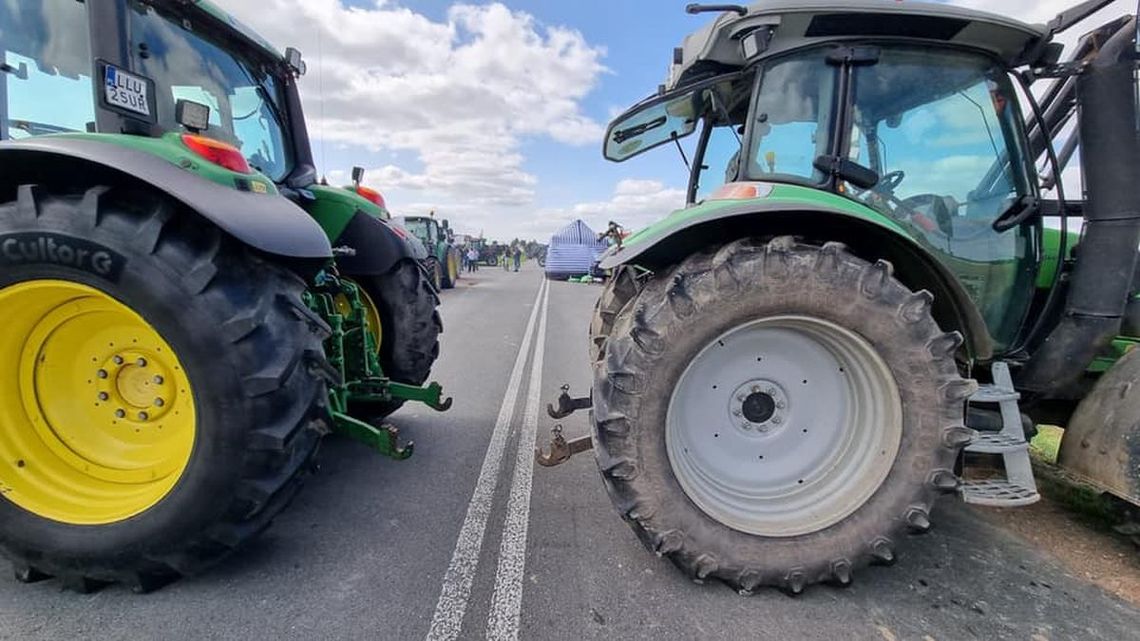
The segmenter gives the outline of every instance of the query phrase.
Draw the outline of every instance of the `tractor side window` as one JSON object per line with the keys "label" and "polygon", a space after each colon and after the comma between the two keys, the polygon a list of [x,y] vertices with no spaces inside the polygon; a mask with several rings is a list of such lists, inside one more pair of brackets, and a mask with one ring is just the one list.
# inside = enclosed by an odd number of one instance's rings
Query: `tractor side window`
{"label": "tractor side window", "polygon": [[773,61],[763,70],[753,109],[752,133],[748,172],[749,177],[765,180],[789,180],[799,182],[821,183],[826,177],[812,165],[817,157],[828,154],[836,67],[826,65],[824,51],[811,51]]}
{"label": "tractor side window", "polygon": [[715,124],[710,119],[705,126],[711,128],[707,133],[708,137],[696,168],[698,172],[697,179],[696,202],[700,202],[725,183],[738,179],[742,152],[739,132],[734,130],[734,126]]}
{"label": "tractor side window", "polygon": [[0,139],[15,139],[44,134],[85,131],[94,126],[95,112],[86,6],[74,0],[45,0],[41,2],[0,2],[0,49],[5,67],[0,72]]}
{"label": "tractor side window", "polygon": [[1017,127],[1016,98],[1004,74],[984,58],[965,54],[911,50],[887,50],[878,64],[856,69],[855,119],[859,148],[851,151],[866,159],[883,179],[866,199],[869,204],[906,216],[918,211],[938,225],[940,234],[959,236],[984,229],[1026,191],[1020,147],[1008,143]]}

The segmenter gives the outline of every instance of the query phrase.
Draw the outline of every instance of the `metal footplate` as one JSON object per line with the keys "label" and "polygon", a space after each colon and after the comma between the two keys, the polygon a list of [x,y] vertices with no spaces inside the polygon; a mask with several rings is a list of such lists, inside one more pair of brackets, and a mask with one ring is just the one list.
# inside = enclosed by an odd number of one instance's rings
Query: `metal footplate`
{"label": "metal footplate", "polygon": [[1001,432],[983,432],[964,450],[968,453],[987,454],[1002,455],[1006,479],[967,480],[958,489],[965,503],[997,507],[1015,507],[1028,505],[1036,502],[1040,499],[1034,478],[1028,443],[1025,439],[1018,402],[1019,394],[1015,391],[1007,363],[997,362],[992,365],[993,384],[982,386],[970,399],[971,404],[998,404],[1002,422]]}

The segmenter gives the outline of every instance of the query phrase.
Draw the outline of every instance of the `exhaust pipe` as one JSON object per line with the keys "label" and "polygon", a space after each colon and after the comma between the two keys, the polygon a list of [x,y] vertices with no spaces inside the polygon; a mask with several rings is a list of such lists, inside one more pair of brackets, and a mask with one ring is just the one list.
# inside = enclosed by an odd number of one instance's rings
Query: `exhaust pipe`
{"label": "exhaust pipe", "polygon": [[1094,61],[1076,80],[1083,177],[1086,185],[1085,228],[1061,320],[1034,352],[1018,378],[1018,388],[1052,398],[1066,398],[1076,393],[1075,386],[1090,363],[1119,334],[1132,289],[1140,241],[1140,117],[1138,112],[1136,80],[1136,17],[1108,41]]}

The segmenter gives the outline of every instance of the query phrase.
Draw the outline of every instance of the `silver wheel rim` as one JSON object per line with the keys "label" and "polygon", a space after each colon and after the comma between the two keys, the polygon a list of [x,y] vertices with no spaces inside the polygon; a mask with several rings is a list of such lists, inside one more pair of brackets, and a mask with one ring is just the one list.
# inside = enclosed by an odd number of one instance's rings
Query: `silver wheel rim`
{"label": "silver wheel rim", "polygon": [[740,325],[711,342],[689,364],[673,389],[666,420],[666,449],[675,476],[689,498],[707,515],[736,530],[761,536],[788,537],[819,531],[839,522],[863,505],[883,483],[896,458],[902,434],[901,401],[893,374],[874,348],[858,334],[820,318],[792,315],[762,319]]}

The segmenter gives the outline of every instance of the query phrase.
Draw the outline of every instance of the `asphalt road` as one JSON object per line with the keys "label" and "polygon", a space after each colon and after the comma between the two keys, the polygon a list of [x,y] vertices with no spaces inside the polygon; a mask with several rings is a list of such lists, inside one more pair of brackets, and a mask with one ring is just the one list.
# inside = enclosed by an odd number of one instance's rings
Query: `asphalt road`
{"label": "asphalt road", "polygon": [[[573,639],[844,639],[903,640],[1006,639],[1140,639],[1140,611],[1072,576],[1009,534],[976,518],[970,509],[947,499],[938,507],[934,531],[904,543],[897,566],[864,570],[848,590],[817,586],[796,599],[771,590],[745,598],[718,584],[696,585],[684,579],[666,562],[646,552],[611,507],[589,454],[554,469],[532,468],[531,439],[545,440],[553,423],[541,410],[563,382],[584,393],[589,374],[585,354],[585,333],[598,286],[544,282],[536,267],[517,274],[486,268],[443,295],[446,333],[435,375],[456,402],[445,415],[410,406],[392,417],[405,436],[416,441],[416,455],[404,462],[385,460],[353,442],[331,437],[324,445],[321,470],[291,508],[248,550],[215,570],[144,596],[116,586],[86,596],[63,591],[55,580],[26,586],[0,574],[0,639],[274,639]],[[586,432],[585,412],[562,421],[568,437]]]}

